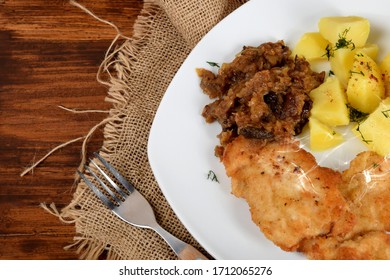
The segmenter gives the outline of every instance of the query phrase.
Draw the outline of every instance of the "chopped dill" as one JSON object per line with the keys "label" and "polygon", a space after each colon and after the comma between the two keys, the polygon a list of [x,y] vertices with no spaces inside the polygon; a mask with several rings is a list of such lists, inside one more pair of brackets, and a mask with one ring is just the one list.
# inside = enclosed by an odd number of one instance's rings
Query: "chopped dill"
{"label": "chopped dill", "polygon": [[345,29],[340,35],[339,33],[339,38],[335,45],[335,50],[337,50],[343,48],[349,48],[352,50],[356,49],[355,48],[355,44],[351,41],[353,40],[347,40],[346,38],[348,31],[349,33],[350,28],[347,28],[349,29]]}
{"label": "chopped dill", "polygon": [[334,74],[335,76],[334,71],[330,70],[328,76],[333,76]]}
{"label": "chopped dill", "polygon": [[364,135],[363,134],[360,130],[360,124],[362,123],[358,123],[358,125],[356,129],[356,131],[358,131],[361,137],[362,141],[366,143],[367,144],[371,142],[372,142],[374,141],[365,139]]}
{"label": "chopped dill", "polygon": [[334,51],[331,45],[329,44],[328,44],[325,49],[326,53],[322,56],[326,56],[329,61],[330,57],[333,57],[334,55]]}
{"label": "chopped dill", "polygon": [[338,35],[339,37],[338,41],[336,42],[334,47],[330,44],[327,45],[325,49],[326,53],[322,56],[326,56],[328,60],[335,55],[333,53],[339,49],[346,48],[353,50],[355,49],[355,45],[350,38],[350,40],[347,40],[346,36],[350,29],[350,28],[347,29],[345,29],[342,33]]}
{"label": "chopped dill", "polygon": [[366,143],[367,144],[373,141],[371,140],[367,140],[363,134],[360,130],[360,126],[362,122],[364,122],[367,118],[369,114],[368,113],[364,113],[354,108],[348,104],[347,106],[349,109],[349,117],[351,122],[357,122],[358,126],[357,125],[356,131],[360,134],[362,141]]}
{"label": "chopped dill", "polygon": [[387,118],[389,118],[390,116],[389,114],[390,110],[390,109],[386,110],[380,112]]}
{"label": "chopped dill", "polygon": [[215,62],[207,61],[206,62],[206,63],[213,67],[217,67],[220,68],[219,64]]}
{"label": "chopped dill", "polygon": [[354,71],[350,70],[350,73],[353,74],[358,74],[364,76],[365,76],[362,70],[360,71]]}
{"label": "chopped dill", "polygon": [[211,170],[209,170],[207,177],[207,179],[215,182],[219,183],[219,181],[215,173]]}
{"label": "chopped dill", "polygon": [[348,104],[347,106],[349,110],[349,117],[351,122],[355,122],[360,123],[364,121],[368,116],[368,113],[364,113],[354,108],[350,105]]}

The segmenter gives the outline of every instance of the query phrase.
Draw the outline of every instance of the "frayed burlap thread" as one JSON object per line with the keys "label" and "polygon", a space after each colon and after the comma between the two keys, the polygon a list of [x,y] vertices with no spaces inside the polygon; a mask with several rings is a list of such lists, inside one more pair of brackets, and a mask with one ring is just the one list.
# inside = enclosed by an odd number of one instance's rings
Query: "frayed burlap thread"
{"label": "frayed burlap thread", "polygon": [[[198,41],[218,22],[233,10],[241,5],[243,1],[226,0],[206,1],[191,1],[149,0],[144,2],[144,7],[134,27],[133,37],[117,45],[102,66],[101,71],[109,72],[110,79],[105,83],[110,86],[106,100],[113,105],[109,113],[110,120],[104,127],[104,141],[100,154],[130,180],[152,205],[159,223],[172,234],[205,252],[181,223],[165,199],[155,180],[147,158],[147,145],[150,127],[162,97],[171,80],[186,57]],[[77,186],[72,202],[58,213],[61,219],[75,223],[76,230],[75,243],[67,247],[78,251],[80,259],[94,259],[101,258],[103,254],[108,259],[176,259],[175,255],[166,243],[151,230],[137,228],[121,221],[97,199],[82,180]]]}

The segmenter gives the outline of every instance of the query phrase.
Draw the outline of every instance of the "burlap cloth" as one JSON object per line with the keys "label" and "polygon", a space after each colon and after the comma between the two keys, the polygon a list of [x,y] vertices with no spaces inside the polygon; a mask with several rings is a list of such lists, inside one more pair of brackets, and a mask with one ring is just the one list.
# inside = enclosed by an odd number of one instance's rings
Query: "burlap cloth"
{"label": "burlap cloth", "polygon": [[[150,128],[156,111],[168,85],[185,58],[200,39],[217,23],[245,1],[233,0],[154,0],[144,1],[144,7],[134,27],[134,37],[118,45],[105,64],[110,70],[109,89],[107,99],[112,105],[104,130],[104,142],[100,153],[133,183],[152,205],[159,223],[172,234],[205,252],[177,218],[162,194],[156,182],[148,161],[147,152],[147,145]],[[104,206],[82,180],[77,186],[72,202],[60,212],[60,216],[63,221],[74,222],[76,229],[75,243],[68,247],[77,249],[80,259],[98,259],[103,257],[109,259],[177,259],[174,254],[163,240],[151,230],[137,228],[123,222]]]}

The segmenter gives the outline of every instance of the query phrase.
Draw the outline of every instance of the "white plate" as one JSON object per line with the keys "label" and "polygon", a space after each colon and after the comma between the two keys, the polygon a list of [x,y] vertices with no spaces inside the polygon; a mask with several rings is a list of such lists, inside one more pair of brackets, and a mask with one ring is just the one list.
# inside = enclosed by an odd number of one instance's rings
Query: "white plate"
{"label": "white plate", "polygon": [[[284,252],[264,237],[258,228],[252,223],[248,207],[245,201],[234,197],[231,193],[230,179],[225,175],[224,167],[214,155],[214,148],[218,143],[216,136],[221,130],[218,124],[206,124],[201,114],[203,107],[211,101],[199,88],[199,79],[195,72],[195,68],[210,68],[205,61],[230,62],[244,45],[256,46],[267,41],[276,41],[282,39],[291,47],[304,32],[317,31],[317,21],[324,16],[359,15],[369,19],[372,27],[369,41],[378,43],[381,49],[380,58],[390,49],[390,15],[387,8],[389,4],[384,0],[342,0],[324,0],[320,1],[306,0],[275,0],[271,1],[253,0],[242,6],[222,21],[205,36],[189,55],[170,84],[158,110],[149,136],[148,155],[152,169],[164,195],[181,221],[202,246],[216,259],[305,259],[301,254]],[[210,169],[218,176],[219,183],[206,179]],[[326,158],[334,158],[334,155]],[[328,165],[332,166],[332,160]]]}

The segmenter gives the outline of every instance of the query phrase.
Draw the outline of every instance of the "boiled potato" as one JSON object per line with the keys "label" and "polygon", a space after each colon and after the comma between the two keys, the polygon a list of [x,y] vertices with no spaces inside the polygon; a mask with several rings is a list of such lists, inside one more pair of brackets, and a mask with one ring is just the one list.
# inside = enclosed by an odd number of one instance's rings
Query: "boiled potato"
{"label": "boiled potato", "polygon": [[385,95],[385,88],[381,72],[375,61],[363,52],[357,52],[355,55],[351,73],[351,77],[348,82],[347,89],[347,95],[348,101],[353,108],[365,113],[370,113],[374,111],[379,104],[381,100]]}
{"label": "boiled potato", "polygon": [[378,45],[374,44],[368,44],[361,48],[349,49],[351,48],[342,48],[335,50],[332,57],[330,57],[330,65],[333,72],[337,76],[344,87],[347,87],[348,81],[351,75],[351,72],[354,60],[354,57],[357,52],[363,52],[365,53],[374,60],[376,60],[379,49]]}
{"label": "boiled potato", "polygon": [[379,46],[376,44],[366,44],[365,46],[360,48],[356,48],[354,51],[355,54],[359,52],[363,52],[368,55],[368,56],[374,60],[376,60],[378,55],[379,50]]}
{"label": "boiled potato", "polygon": [[297,55],[305,57],[309,61],[320,59],[326,59],[326,56],[324,56],[326,47],[329,43],[328,41],[323,38],[319,32],[309,32],[303,34],[296,45],[292,52],[293,56]]}
{"label": "boiled potato", "polygon": [[366,145],[372,150],[383,156],[387,156],[390,152],[390,98],[387,98],[381,102],[375,111],[368,116],[366,120],[356,125],[353,129],[354,134]]}
{"label": "boiled potato", "polygon": [[349,124],[349,110],[347,106],[347,100],[345,91],[337,77],[331,76],[326,79],[325,82],[315,89],[310,92],[310,96],[313,102],[313,105],[311,111],[311,115],[323,123],[330,126],[346,125]]}
{"label": "boiled potato", "polygon": [[336,132],[330,127],[322,123],[314,117],[309,117],[310,140],[310,149],[314,151],[322,151],[331,148],[340,144],[344,140],[342,135]]}
{"label": "boiled potato", "polygon": [[365,18],[356,16],[336,16],[334,17],[324,17],[319,20],[318,25],[319,30],[320,34],[334,46],[339,42],[340,38],[345,38],[345,40],[353,43],[355,47],[363,47],[366,43],[368,36],[370,32],[370,25],[369,21]]}
{"label": "boiled potato", "polygon": [[380,64],[380,69],[381,69],[384,82],[385,86],[385,94],[388,98],[390,95],[390,52],[389,52]]}

